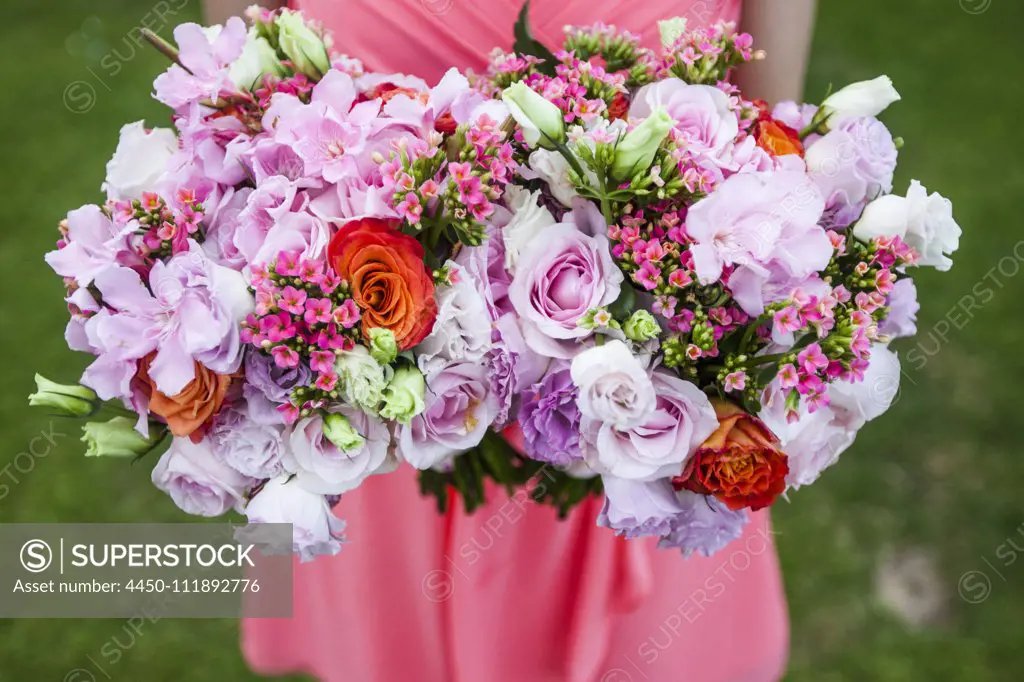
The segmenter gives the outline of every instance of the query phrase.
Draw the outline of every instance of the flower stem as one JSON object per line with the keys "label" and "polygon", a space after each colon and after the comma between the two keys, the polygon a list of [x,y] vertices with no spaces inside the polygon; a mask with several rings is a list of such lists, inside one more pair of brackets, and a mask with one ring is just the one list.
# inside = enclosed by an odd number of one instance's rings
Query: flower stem
{"label": "flower stem", "polygon": [[141,31],[142,37],[173,62],[190,73],[193,73],[180,62],[178,49],[149,29],[144,27]]}

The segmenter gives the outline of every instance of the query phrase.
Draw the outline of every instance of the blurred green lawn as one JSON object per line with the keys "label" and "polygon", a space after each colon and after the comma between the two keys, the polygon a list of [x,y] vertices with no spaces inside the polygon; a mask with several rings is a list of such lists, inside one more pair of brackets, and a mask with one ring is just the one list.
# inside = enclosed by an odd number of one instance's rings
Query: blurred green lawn
{"label": "blurred green lawn", "polygon": [[[965,234],[951,273],[919,272],[921,336],[899,346],[907,361],[901,396],[886,418],[871,424],[842,462],[813,487],[799,492],[775,514],[792,620],[791,682],[1001,681],[1020,678],[1024,569],[1006,539],[1024,547],[1018,528],[1024,521],[1024,465],[1018,431],[1024,424],[1015,380],[1024,377],[1021,310],[1022,289],[1013,249],[1023,237],[1017,210],[1024,186],[1024,167],[1015,156],[1024,146],[1019,32],[1024,26],[1024,5],[1010,0],[862,0],[822,3],[808,92],[814,98],[828,87],[888,72],[905,98],[884,116],[893,133],[905,138],[896,190],[902,192],[912,176],[952,199]],[[166,124],[169,114],[147,96],[163,59],[123,38],[143,22],[169,35],[168,24],[197,18],[199,1],[36,0],[8,13],[0,32],[0,67],[7,78],[3,123],[0,269],[8,291],[0,301],[5,363],[0,404],[0,490],[0,522],[135,521],[184,520],[168,499],[150,486],[148,464],[131,467],[120,461],[86,461],[73,425],[49,419],[25,407],[34,370],[72,382],[87,360],[66,350],[61,285],[40,260],[55,240],[55,226],[66,210],[100,198],[98,188],[121,123],[145,117],[152,124]],[[117,680],[251,680],[238,651],[234,620],[164,621],[148,625],[109,674]],[[86,668],[103,680],[91,662],[113,635],[128,643],[122,621],[0,621],[0,680],[61,679],[74,668]],[[961,576],[970,571],[984,571],[992,591],[981,603],[969,603],[957,591]],[[17,457],[39,433],[50,433],[54,443],[44,458]],[[978,599],[985,585],[977,573],[962,585],[968,598]],[[175,8],[164,20],[154,15],[153,8]]]}

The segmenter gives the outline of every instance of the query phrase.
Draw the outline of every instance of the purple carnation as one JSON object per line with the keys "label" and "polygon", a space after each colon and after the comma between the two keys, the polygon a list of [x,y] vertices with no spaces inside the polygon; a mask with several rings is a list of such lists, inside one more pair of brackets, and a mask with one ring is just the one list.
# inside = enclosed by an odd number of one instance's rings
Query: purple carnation
{"label": "purple carnation", "polygon": [[659,549],[676,548],[681,550],[686,559],[695,551],[708,558],[742,535],[743,528],[748,521],[748,517],[745,511],[733,511],[713,497],[685,491],[676,492],[676,499],[683,510],[672,519],[671,526],[672,530],[659,540]]}
{"label": "purple carnation", "polygon": [[573,383],[568,364],[561,363],[552,369],[540,382],[525,392],[519,418],[527,454],[533,459],[563,465],[582,458],[580,447],[580,427],[581,415],[577,405],[578,389]]}
{"label": "purple carnation", "polygon": [[245,368],[245,376],[247,387],[251,386],[259,391],[269,400],[275,403],[282,404],[288,402],[293,388],[309,384],[312,379],[312,372],[305,364],[299,363],[295,368],[280,368],[271,357],[257,350],[252,350],[246,355]]}

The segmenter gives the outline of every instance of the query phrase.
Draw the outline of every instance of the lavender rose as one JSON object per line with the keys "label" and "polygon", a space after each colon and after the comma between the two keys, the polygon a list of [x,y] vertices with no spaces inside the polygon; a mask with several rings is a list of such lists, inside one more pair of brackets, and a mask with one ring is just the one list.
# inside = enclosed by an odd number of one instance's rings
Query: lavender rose
{"label": "lavender rose", "polygon": [[561,345],[560,341],[575,341],[589,335],[590,331],[578,325],[578,321],[590,309],[609,305],[618,297],[623,276],[611,257],[607,239],[602,236],[589,236],[580,232],[575,225],[562,223],[546,228],[543,239],[536,240],[520,253],[516,273],[509,290],[509,298],[522,320],[524,337],[534,351],[549,357],[571,357],[575,350]]}
{"label": "lavender rose", "polygon": [[897,160],[897,150],[891,134],[884,124],[875,118],[847,118],[832,126],[832,130],[807,148],[805,157],[809,175],[819,187],[826,200],[826,208],[835,227],[844,228],[856,220],[868,202],[885,193],[891,192]]}
{"label": "lavender rose", "polygon": [[580,447],[580,426],[581,416],[577,403],[579,391],[573,382],[568,364],[563,361],[553,366],[542,380],[525,392],[519,416],[526,452],[532,459],[548,462],[563,466],[582,458]]}
{"label": "lavender rose", "polygon": [[[284,463],[286,471],[296,474],[296,482],[304,489],[312,493],[326,495],[340,494],[356,488],[370,475],[389,471],[394,462],[388,458],[389,434],[385,424],[361,411],[345,407],[339,410],[338,415],[315,415],[299,420],[290,430]],[[343,420],[347,428],[341,429],[330,423],[332,419]],[[350,436],[343,440],[333,434],[343,432]]]}
{"label": "lavender rose", "polygon": [[599,423],[605,423],[621,429],[628,429],[645,424],[655,410],[656,398],[654,387],[646,370],[621,340],[613,340],[582,352],[574,358],[571,367],[572,382],[579,388],[579,408],[584,418]]}
{"label": "lavender rose", "polygon": [[602,476],[605,495],[604,504],[597,521],[599,526],[611,529],[618,535],[631,538],[668,535],[672,530],[672,520],[684,510],[677,500],[677,494],[668,478],[646,482],[623,479],[612,476]]}
{"label": "lavender rose", "polygon": [[408,426],[400,426],[398,436],[401,457],[418,469],[426,469],[442,464],[450,457],[478,445],[498,412],[498,399],[490,392],[486,366],[464,362],[455,362],[436,369],[427,377],[426,410],[414,418]]}
{"label": "lavender rose", "polygon": [[169,495],[178,507],[189,514],[210,517],[220,516],[232,508],[241,509],[246,491],[253,483],[251,479],[227,466],[212,452],[209,442],[192,443],[190,438],[176,438],[153,469],[152,480],[155,486]]}
{"label": "lavender rose", "polygon": [[340,549],[346,523],[334,516],[324,496],[308,492],[286,474],[268,481],[246,506],[245,513],[252,524],[289,523],[293,525],[293,551],[304,563],[320,555],[336,555]]}
{"label": "lavender rose", "polygon": [[633,426],[622,428],[614,424],[584,417],[582,428],[585,440],[584,455],[591,468],[601,473],[628,479],[649,481],[680,474],[690,455],[718,428],[718,420],[709,399],[697,386],[667,373],[656,371],[651,376],[652,389],[657,396],[654,408],[643,420]]}
{"label": "lavender rose", "polygon": [[713,86],[689,84],[677,78],[670,78],[642,87],[635,97],[629,111],[629,117],[635,119],[646,118],[659,108],[663,108],[675,122],[675,128],[688,143],[688,148],[696,155],[717,158],[738,135],[739,127],[736,112],[730,109],[729,97],[721,90]]}
{"label": "lavender rose", "polygon": [[749,520],[745,510],[733,511],[715,498],[685,491],[681,491],[676,494],[676,500],[684,510],[673,519],[671,532],[661,538],[658,546],[663,549],[672,548],[680,549],[684,557],[688,557],[695,551],[706,557],[710,556],[723,548],[742,535],[743,528]]}

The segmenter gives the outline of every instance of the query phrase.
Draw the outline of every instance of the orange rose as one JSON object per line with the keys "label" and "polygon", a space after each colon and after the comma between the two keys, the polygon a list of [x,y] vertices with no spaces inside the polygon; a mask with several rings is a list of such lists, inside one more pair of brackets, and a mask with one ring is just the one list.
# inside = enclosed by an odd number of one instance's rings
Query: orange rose
{"label": "orange rose", "polygon": [[781,156],[795,154],[804,157],[804,148],[799,136],[798,131],[776,120],[768,118],[760,121],[756,124],[756,141],[757,145],[773,156]]}
{"label": "orange rose", "polygon": [[168,396],[158,390],[147,372],[153,357],[152,353],[141,361],[135,378],[142,383],[143,390],[149,395],[149,410],[165,420],[172,434],[179,437],[193,436],[193,440],[202,434],[203,429],[213,417],[220,410],[232,380],[231,376],[216,373],[198,362],[195,363],[195,378],[179,393],[173,396]]}
{"label": "orange rose", "polygon": [[437,313],[432,274],[423,261],[425,251],[418,240],[395,229],[394,222],[376,218],[366,218],[345,223],[333,237],[328,248],[328,259],[336,274],[349,283],[353,298],[362,311],[362,329],[365,337],[371,328],[385,328],[392,331],[400,351],[416,345],[431,332]]}
{"label": "orange rose", "polygon": [[755,511],[771,504],[785,489],[785,479],[789,469],[786,455],[778,449],[779,442],[761,421],[731,402],[712,400],[720,425],[690,459],[681,475],[673,478],[672,482],[676,489],[685,489],[697,493],[713,495],[733,510],[748,508]]}

